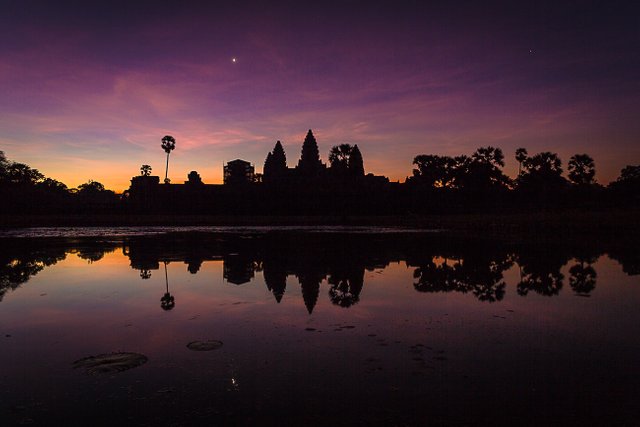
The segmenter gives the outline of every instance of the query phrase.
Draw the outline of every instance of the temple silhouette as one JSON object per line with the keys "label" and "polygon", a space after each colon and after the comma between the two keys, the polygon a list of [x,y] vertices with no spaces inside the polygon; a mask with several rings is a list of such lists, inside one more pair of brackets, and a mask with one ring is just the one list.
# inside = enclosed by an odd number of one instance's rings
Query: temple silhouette
{"label": "temple silhouette", "polygon": [[131,210],[137,212],[198,213],[235,213],[294,214],[325,213],[329,209],[339,209],[341,213],[362,213],[383,211],[389,205],[384,197],[396,183],[391,183],[387,177],[365,174],[363,157],[358,146],[345,144],[334,147],[330,156],[330,167],[321,161],[316,139],[310,128],[302,145],[300,157],[295,167],[288,167],[285,150],[279,140],[267,155],[262,174],[256,173],[254,164],[239,158],[228,162],[223,166],[223,184],[205,184],[197,171],[191,171],[183,183],[161,182],[161,177],[144,174],[132,178],[129,190],[125,192],[126,203]]}
{"label": "temple silhouette", "polygon": [[[411,174],[403,181],[391,182],[387,177],[365,172],[363,155],[358,146],[344,143],[331,147],[326,164],[321,160],[315,136],[310,129],[303,140],[299,159],[290,166],[280,140],[267,154],[261,174],[251,162],[238,158],[223,165],[223,184],[205,184],[197,171],[191,171],[183,182],[172,183],[168,175],[170,154],[176,147],[175,139],[170,134],[162,138],[162,149],[167,154],[163,177],[151,175],[152,167],[146,163],[141,166],[140,175],[132,178],[129,189],[120,194],[107,189],[100,182],[91,180],[72,189],[24,164],[10,161],[0,150],[0,199],[7,201],[0,212],[12,215],[33,214],[45,216],[60,214],[93,215],[110,215],[109,221],[128,221],[153,215],[163,218],[169,215],[193,214],[234,219],[238,216],[329,218],[334,223],[370,216],[390,216],[409,218],[432,214],[485,213],[492,214],[546,212],[597,212],[603,209],[623,211],[640,207],[640,165],[628,165],[621,170],[620,176],[605,187],[596,181],[595,161],[587,154],[575,154],[568,160],[566,173],[558,153],[546,152],[529,154],[525,148],[517,148],[514,158],[519,164],[517,177],[505,175],[505,155],[499,147],[480,147],[470,154],[450,155],[418,154],[413,158]],[[91,217],[87,216],[81,221],[91,223]]]}

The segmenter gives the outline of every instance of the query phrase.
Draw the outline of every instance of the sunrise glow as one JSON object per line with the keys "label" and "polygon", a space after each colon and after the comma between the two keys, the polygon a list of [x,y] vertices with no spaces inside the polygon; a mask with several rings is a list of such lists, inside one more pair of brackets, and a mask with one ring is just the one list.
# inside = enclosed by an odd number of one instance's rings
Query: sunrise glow
{"label": "sunrise glow", "polygon": [[165,163],[159,140],[167,133],[177,138],[170,174],[174,182],[184,181],[188,172],[196,169],[206,183],[221,183],[223,162],[238,158],[249,160],[259,172],[276,140],[282,140],[289,162],[296,162],[307,129],[313,128],[324,162],[331,146],[341,143],[358,144],[364,154],[366,170],[401,182],[411,173],[413,156],[424,153],[447,155],[469,154],[479,146],[493,145],[503,148],[507,161],[505,173],[516,175],[515,148],[557,152],[565,163],[572,154],[586,152],[596,160],[597,180],[605,184],[616,178],[623,166],[640,161],[640,125],[636,117],[640,85],[638,78],[637,31],[633,15],[619,10],[534,6],[517,9],[481,5],[465,8],[349,3],[343,7],[250,4],[245,9],[204,4],[182,9],[178,5],[110,3],[66,6],[47,2],[10,2],[0,17],[0,148],[11,160],[26,163],[72,188],[92,178],[119,192],[125,189],[142,164],[150,164],[159,174]]}

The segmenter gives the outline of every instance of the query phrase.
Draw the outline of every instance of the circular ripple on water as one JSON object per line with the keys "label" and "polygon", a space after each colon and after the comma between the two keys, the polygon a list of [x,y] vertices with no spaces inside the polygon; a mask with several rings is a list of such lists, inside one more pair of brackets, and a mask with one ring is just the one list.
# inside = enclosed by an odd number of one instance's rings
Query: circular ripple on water
{"label": "circular ripple on water", "polygon": [[76,361],[72,364],[75,369],[80,368],[91,374],[113,373],[120,372],[140,366],[148,361],[147,357],[141,354],[128,352],[120,352],[118,353],[113,353],[103,354],[95,356],[90,356]]}
{"label": "circular ripple on water", "polygon": [[187,348],[194,351],[209,351],[219,349],[224,344],[220,341],[216,340],[210,340],[206,341],[193,341],[187,344]]}

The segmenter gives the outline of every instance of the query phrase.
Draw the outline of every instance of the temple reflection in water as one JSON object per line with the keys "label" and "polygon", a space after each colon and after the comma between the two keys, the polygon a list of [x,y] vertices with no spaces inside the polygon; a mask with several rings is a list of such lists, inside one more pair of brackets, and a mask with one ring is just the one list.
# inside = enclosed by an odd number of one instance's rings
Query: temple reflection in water
{"label": "temple reflection in water", "polygon": [[[505,272],[513,268],[518,270],[517,295],[524,297],[531,293],[547,296],[559,295],[567,283],[576,296],[589,296],[596,288],[598,277],[595,265],[599,257],[605,253],[620,263],[624,272],[630,275],[638,274],[640,261],[632,252],[615,246],[552,244],[511,244],[479,240],[472,241],[421,233],[351,234],[346,238],[342,233],[309,233],[302,236],[285,232],[211,235],[194,233],[182,235],[148,236],[107,241],[83,240],[46,242],[24,239],[9,247],[3,247],[0,262],[0,299],[10,289],[15,289],[35,274],[65,258],[69,252],[90,263],[100,261],[106,253],[121,249],[142,280],[148,280],[156,271],[166,276],[166,293],[170,294],[170,278],[166,271],[166,266],[175,263],[186,264],[186,271],[198,275],[204,262],[223,261],[223,280],[233,286],[245,286],[253,282],[257,274],[261,274],[265,284],[277,303],[281,302],[287,290],[288,277],[298,281],[307,311],[311,314],[320,295],[321,285],[329,287],[327,293],[333,304],[346,308],[358,303],[366,283],[366,273],[384,269],[391,263],[405,263],[413,272],[413,288],[420,293],[454,292],[473,295],[477,300],[491,303],[503,300],[506,294]],[[562,271],[567,266],[568,278]]]}
{"label": "temple reflection in water", "polygon": [[[636,418],[639,344],[637,336],[640,262],[633,239],[585,238],[565,240],[549,237],[493,240],[433,232],[345,230],[326,229],[314,232],[264,230],[131,236],[4,239],[0,249],[0,323],[4,337],[0,366],[7,366],[0,379],[0,416],[10,424],[89,424],[96,416],[125,424],[140,417],[155,425],[189,425],[195,415],[199,425],[250,425],[257,419],[267,419],[266,425],[281,424],[283,415],[294,425],[428,425],[440,416],[445,425],[512,425],[514,420],[533,419],[532,425],[610,424],[631,426]],[[121,372],[98,376],[70,368],[78,361],[107,359],[131,354],[146,362]],[[486,411],[500,401],[500,411]],[[336,391],[349,398],[336,399]]]}

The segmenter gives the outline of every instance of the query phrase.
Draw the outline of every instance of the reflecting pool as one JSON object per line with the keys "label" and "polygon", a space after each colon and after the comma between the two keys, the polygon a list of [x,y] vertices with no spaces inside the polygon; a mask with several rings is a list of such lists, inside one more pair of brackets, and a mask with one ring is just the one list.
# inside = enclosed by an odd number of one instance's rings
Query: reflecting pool
{"label": "reflecting pool", "polygon": [[495,241],[408,230],[257,230],[246,229],[160,233],[100,233],[92,235],[59,235],[46,238],[0,237],[0,413],[2,424],[75,425],[122,423],[138,425],[369,425],[566,424],[580,422],[603,425],[636,423],[636,403],[640,390],[640,333],[640,256],[629,246],[597,243]]}

